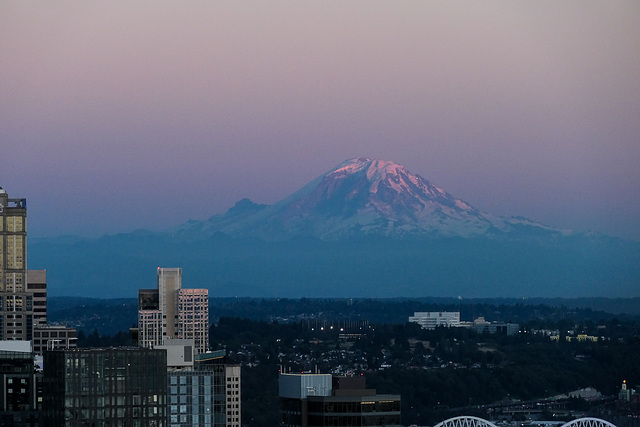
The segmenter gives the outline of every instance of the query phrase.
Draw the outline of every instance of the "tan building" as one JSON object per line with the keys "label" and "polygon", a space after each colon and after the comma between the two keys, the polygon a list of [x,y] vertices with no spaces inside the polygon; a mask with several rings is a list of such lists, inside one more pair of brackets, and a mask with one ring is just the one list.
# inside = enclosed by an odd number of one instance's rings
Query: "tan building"
{"label": "tan building", "polygon": [[34,327],[45,325],[47,322],[47,285],[46,270],[27,270],[27,291],[32,293],[33,297],[33,319]]}
{"label": "tan building", "polygon": [[159,268],[157,281],[158,285],[159,307],[163,314],[163,336],[167,338],[173,338],[177,336],[177,304],[178,292],[182,287],[182,268]]}
{"label": "tan building", "polygon": [[226,398],[226,427],[241,427],[241,365],[237,364],[227,364],[225,367],[225,374],[227,383]]}
{"label": "tan building", "polygon": [[27,213],[26,199],[10,198],[4,189],[0,188],[0,340],[31,340],[33,332],[33,294],[27,291],[27,251],[26,247],[27,235],[26,217]]}
{"label": "tan building", "polygon": [[151,348],[162,345],[164,341],[162,331],[162,312],[159,310],[140,310],[138,320],[138,342],[140,347]]}
{"label": "tan building", "polygon": [[209,337],[208,332],[209,325],[208,306],[208,289],[182,289],[182,270],[178,268],[158,268],[158,289],[140,289],[138,294],[139,304],[137,337],[139,347],[152,347],[164,345],[165,341],[175,339],[190,339],[194,341],[196,353],[204,353],[208,348]]}

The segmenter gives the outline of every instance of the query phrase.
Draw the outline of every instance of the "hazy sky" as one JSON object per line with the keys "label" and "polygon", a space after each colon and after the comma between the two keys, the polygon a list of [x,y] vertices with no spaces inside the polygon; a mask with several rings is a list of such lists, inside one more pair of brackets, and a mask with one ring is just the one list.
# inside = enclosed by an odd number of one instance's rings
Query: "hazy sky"
{"label": "hazy sky", "polygon": [[365,156],[395,161],[476,207],[498,215],[521,215],[551,225],[640,239],[640,1],[314,1],[188,1],[29,2],[0,0],[0,184],[11,196],[28,198],[29,236],[52,236],[63,234],[99,235],[143,228],[158,230],[221,213],[246,196],[259,204],[276,202],[347,158]]}

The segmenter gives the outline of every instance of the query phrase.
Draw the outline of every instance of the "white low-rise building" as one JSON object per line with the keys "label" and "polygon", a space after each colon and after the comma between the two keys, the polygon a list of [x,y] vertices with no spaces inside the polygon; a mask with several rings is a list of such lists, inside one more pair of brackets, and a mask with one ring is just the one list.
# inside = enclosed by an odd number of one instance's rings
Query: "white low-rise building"
{"label": "white low-rise building", "polygon": [[423,329],[434,329],[439,326],[450,327],[460,327],[460,312],[415,312],[414,315],[409,317],[409,322],[414,322],[419,324]]}

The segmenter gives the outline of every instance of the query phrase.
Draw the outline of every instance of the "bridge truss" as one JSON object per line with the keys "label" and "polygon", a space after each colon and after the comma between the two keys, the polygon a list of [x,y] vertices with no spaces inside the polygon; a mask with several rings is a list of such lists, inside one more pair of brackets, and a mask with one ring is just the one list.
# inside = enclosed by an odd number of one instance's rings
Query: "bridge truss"
{"label": "bridge truss", "polygon": [[[471,416],[461,416],[457,417],[451,418],[436,424],[434,427],[497,427],[496,425],[484,419]],[[616,427],[614,424],[598,418],[579,418],[563,424],[561,427]]]}

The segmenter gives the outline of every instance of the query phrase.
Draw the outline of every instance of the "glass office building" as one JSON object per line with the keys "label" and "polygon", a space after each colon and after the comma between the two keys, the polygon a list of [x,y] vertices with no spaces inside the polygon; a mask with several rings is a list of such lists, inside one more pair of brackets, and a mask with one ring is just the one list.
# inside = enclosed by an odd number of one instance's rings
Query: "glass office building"
{"label": "glass office building", "polygon": [[207,427],[239,427],[241,423],[241,411],[240,366],[226,357],[223,350],[197,355],[193,368],[170,370],[167,375],[168,389],[168,425],[172,427],[200,426]]}
{"label": "glass office building", "polygon": [[44,356],[44,388],[43,415],[44,425],[71,426],[110,426],[115,425],[138,426],[166,426],[167,361],[166,350],[137,348],[120,348],[100,349],[92,348],[48,351]]}

